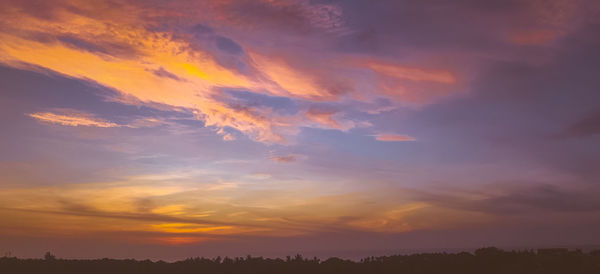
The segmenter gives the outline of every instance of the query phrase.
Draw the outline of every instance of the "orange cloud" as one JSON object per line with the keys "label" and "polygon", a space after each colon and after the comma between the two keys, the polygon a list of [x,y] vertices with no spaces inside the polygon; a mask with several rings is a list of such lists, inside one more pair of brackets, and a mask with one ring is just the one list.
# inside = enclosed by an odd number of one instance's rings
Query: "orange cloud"
{"label": "orange cloud", "polygon": [[407,135],[391,134],[377,134],[379,135],[375,135],[375,139],[379,141],[388,142],[398,142],[413,141],[417,140],[415,138]]}
{"label": "orange cloud", "polygon": [[[126,45],[135,49],[136,55],[111,55],[101,50],[90,51],[87,47],[101,47],[101,45],[80,43],[75,46],[58,42],[42,42],[22,37],[21,33],[4,32],[0,33],[0,62],[10,65],[23,68],[22,63],[32,64],[53,70],[69,76],[88,79],[120,91],[125,98],[131,97],[142,103],[157,103],[179,109],[190,109],[209,126],[214,126],[218,128],[229,127],[239,130],[258,141],[267,142],[285,142],[284,134],[293,132],[294,124],[287,122],[285,117],[278,117],[267,110],[244,108],[233,108],[214,99],[214,95],[219,93],[220,87],[254,89],[261,85],[218,64],[209,53],[198,50],[190,51],[188,43],[171,39],[168,33],[152,33],[133,24],[137,17],[135,12],[124,17],[123,21],[117,18],[87,17],[64,10],[57,10],[59,20],[49,22],[25,15],[11,21],[0,21],[2,25],[18,25],[22,32],[39,32],[59,37],[67,34],[81,40],[94,41],[94,37],[100,36],[114,44]],[[284,129],[292,126],[292,131]],[[115,26],[120,31],[114,32]]]}
{"label": "orange cloud", "polygon": [[[249,68],[247,74],[223,65],[213,52],[195,44],[185,33],[177,37],[169,31],[157,31],[144,28],[146,20],[173,15],[171,10],[154,10],[150,7],[139,8],[130,3],[119,3],[121,9],[109,9],[102,3],[78,3],[77,10],[68,8],[70,1],[66,1],[61,5],[52,6],[52,18],[43,19],[23,12],[18,8],[7,7],[0,12],[0,63],[24,69],[32,69],[32,65],[52,70],[70,77],[85,79],[116,90],[121,93],[117,101],[129,104],[142,104],[192,112],[207,125],[220,129],[227,127],[235,129],[257,141],[269,143],[286,143],[289,136],[297,134],[300,126],[319,127],[346,130],[357,126],[354,122],[341,119],[342,114],[311,110],[295,115],[283,115],[267,107],[231,105],[220,100],[224,89],[238,89],[312,101],[335,101],[351,96],[353,100],[370,100],[378,96],[386,96],[397,101],[427,102],[446,93],[458,81],[452,72],[445,70],[433,70],[411,67],[375,60],[361,60],[348,68],[347,55],[328,53],[328,60],[294,57],[283,54],[266,55],[244,47],[245,56],[240,59]],[[332,22],[339,23],[341,10],[327,6],[324,13],[310,8],[309,17],[315,25],[326,28]],[[375,79],[364,76],[368,70],[376,72]],[[233,135],[223,135],[224,140],[233,140]],[[208,8],[220,9],[215,3]]]}
{"label": "orange cloud", "polygon": [[284,59],[280,57],[276,57],[266,56],[253,52],[249,54],[257,67],[271,82],[266,82],[267,89],[276,95],[283,96],[296,97],[305,99],[322,101],[323,100],[331,100],[336,96],[326,88],[318,84],[314,76],[308,72],[292,66]]}
{"label": "orange cloud", "polygon": [[116,127],[120,127],[120,125],[102,120],[103,119],[96,118],[91,115],[83,113],[63,114],[59,114],[48,112],[39,112],[37,113],[27,114],[31,117],[44,122],[63,125],[68,126],[88,126],[105,128]]}
{"label": "orange cloud", "polygon": [[341,124],[336,120],[332,116],[338,112],[336,111],[328,110],[308,109],[310,110],[306,112],[306,117],[310,120],[319,124],[329,127],[333,128],[340,129],[342,128]]}
{"label": "orange cloud", "polygon": [[[357,126],[355,122],[334,117],[338,114],[338,111],[325,109],[310,108],[305,114],[305,117],[310,121],[317,124],[320,127],[336,129],[346,131],[353,128]],[[364,123],[360,126],[371,126],[367,123]]]}

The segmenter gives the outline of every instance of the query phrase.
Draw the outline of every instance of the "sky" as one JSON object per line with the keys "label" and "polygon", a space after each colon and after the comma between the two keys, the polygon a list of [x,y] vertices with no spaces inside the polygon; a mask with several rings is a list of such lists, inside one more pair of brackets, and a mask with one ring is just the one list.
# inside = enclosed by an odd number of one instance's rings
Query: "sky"
{"label": "sky", "polygon": [[600,42],[600,2],[591,0],[471,1],[277,1],[267,0],[157,1],[0,0],[0,253],[39,258],[48,250],[63,258],[144,258],[172,260],[196,256],[281,256],[297,254],[345,257],[379,255],[409,250],[460,249],[486,246],[513,247],[580,246],[600,244]]}

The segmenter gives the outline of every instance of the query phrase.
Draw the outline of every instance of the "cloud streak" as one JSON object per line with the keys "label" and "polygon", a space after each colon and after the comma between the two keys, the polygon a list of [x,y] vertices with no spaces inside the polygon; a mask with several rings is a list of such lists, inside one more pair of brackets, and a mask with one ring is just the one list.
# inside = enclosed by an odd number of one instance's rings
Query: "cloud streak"
{"label": "cloud streak", "polygon": [[49,112],[40,112],[36,113],[27,114],[28,116],[40,121],[48,123],[77,127],[80,126],[84,126],[106,128],[121,127],[121,125],[96,118],[89,114],[79,112],[75,113],[64,114],[60,114]]}
{"label": "cloud streak", "polygon": [[388,142],[404,142],[415,141],[417,140],[413,137],[407,135],[397,134],[379,134],[374,136],[377,141]]}
{"label": "cloud streak", "polygon": [[278,163],[286,163],[295,162],[297,159],[296,155],[292,154],[287,155],[275,156],[270,157],[271,160]]}

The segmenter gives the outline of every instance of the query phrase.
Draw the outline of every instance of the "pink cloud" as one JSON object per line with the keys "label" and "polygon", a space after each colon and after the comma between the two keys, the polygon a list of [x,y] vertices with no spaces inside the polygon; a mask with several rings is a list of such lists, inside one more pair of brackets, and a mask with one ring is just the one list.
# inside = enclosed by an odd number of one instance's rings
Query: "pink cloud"
{"label": "pink cloud", "polygon": [[319,124],[329,127],[333,128],[340,129],[342,128],[341,124],[336,120],[332,116],[337,113],[337,111],[329,110],[327,110],[309,109],[306,113],[306,117],[310,120]]}
{"label": "pink cloud", "polygon": [[297,159],[296,155],[292,154],[288,154],[290,155],[272,156],[270,159],[275,162],[280,163],[287,163],[296,161]]}
{"label": "pink cloud", "polygon": [[413,137],[407,135],[395,134],[377,134],[379,135],[375,135],[375,139],[379,141],[388,142],[402,142],[411,141],[415,141],[417,140]]}

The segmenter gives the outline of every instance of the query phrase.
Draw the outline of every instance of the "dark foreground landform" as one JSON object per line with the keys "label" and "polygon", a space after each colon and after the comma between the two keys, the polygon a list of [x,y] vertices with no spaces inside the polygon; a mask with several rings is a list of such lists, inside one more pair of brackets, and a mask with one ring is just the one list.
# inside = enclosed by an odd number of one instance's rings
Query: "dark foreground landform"
{"label": "dark foreground landform", "polygon": [[184,273],[259,273],[263,274],[268,273],[374,273],[425,274],[458,273],[462,274],[477,273],[508,273],[512,274],[521,273],[533,274],[538,273],[559,273],[563,274],[584,273],[600,273],[600,250],[585,253],[579,250],[555,249],[540,249],[536,251],[504,251],[493,247],[479,249],[472,253],[465,252],[453,254],[447,253],[434,253],[372,257],[356,261],[344,260],[337,258],[322,260],[316,258],[306,259],[299,255],[282,259],[272,259],[259,257],[217,258],[213,259],[199,258],[192,258],[177,262],[125,260],[106,259],[88,260],[73,260],[57,259],[47,252],[45,259],[21,259],[13,257],[0,257],[0,273],[59,273],[63,274],[78,273],[102,274],[163,273],[175,274]]}

